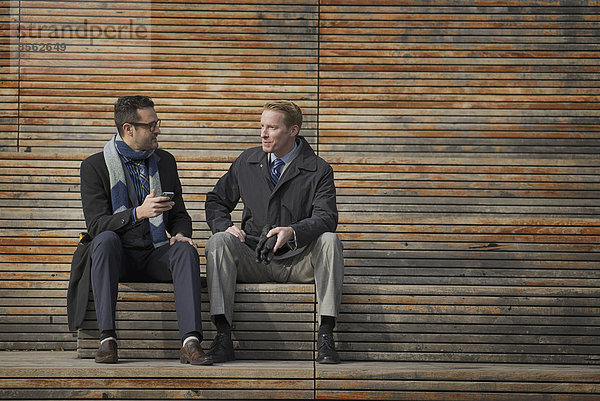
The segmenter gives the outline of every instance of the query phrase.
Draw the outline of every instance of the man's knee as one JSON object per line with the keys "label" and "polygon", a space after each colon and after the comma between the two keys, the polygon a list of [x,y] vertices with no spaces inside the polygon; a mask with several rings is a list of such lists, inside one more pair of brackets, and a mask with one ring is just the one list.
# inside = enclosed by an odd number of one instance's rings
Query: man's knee
{"label": "man's knee", "polygon": [[337,234],[332,232],[324,232],[318,239],[320,246],[325,249],[332,249],[342,251],[343,247],[342,243]]}
{"label": "man's knee", "polygon": [[95,254],[99,252],[109,252],[114,251],[117,247],[121,247],[121,239],[118,234],[112,231],[104,231],[93,238],[91,248],[92,246],[92,254]]}
{"label": "man's knee", "polygon": [[112,231],[104,231],[93,238],[91,246],[91,279],[93,284],[107,274],[112,277],[118,277],[119,271],[122,261],[122,243],[119,235]]}
{"label": "man's knee", "polygon": [[[170,260],[172,266],[178,263],[174,262],[179,261],[190,262],[194,265],[199,265],[199,257],[197,249],[193,246],[186,242],[175,242],[170,249]],[[188,264],[187,262],[183,264]]]}
{"label": "man's knee", "polygon": [[316,247],[314,250],[316,259],[313,258],[312,262],[315,267],[315,274],[317,269],[324,269],[324,271],[334,272],[337,276],[342,276],[344,268],[343,261],[343,245],[337,234],[330,232],[326,232],[317,239]]}
{"label": "man's knee", "polygon": [[197,255],[197,251],[195,247],[186,242],[180,242],[178,241],[171,245],[171,252],[177,254],[184,254]]}
{"label": "man's knee", "polygon": [[212,235],[207,242],[205,250],[207,254],[212,251],[215,251],[224,248],[233,248],[234,245],[233,240],[238,238],[227,232],[219,232]]}

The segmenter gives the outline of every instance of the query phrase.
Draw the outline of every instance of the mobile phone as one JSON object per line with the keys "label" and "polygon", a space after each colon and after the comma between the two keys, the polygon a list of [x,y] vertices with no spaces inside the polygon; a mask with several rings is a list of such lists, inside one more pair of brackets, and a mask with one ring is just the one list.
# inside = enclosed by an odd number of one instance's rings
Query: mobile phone
{"label": "mobile phone", "polygon": [[164,191],[166,192],[162,192],[161,197],[168,197],[169,199],[169,201],[173,199],[174,193],[172,192]]}

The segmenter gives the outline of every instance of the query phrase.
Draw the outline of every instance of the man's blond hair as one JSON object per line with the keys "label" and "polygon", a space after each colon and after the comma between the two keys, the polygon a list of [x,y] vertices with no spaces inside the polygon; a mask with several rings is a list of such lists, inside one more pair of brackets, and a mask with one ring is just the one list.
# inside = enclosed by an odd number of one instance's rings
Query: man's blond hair
{"label": "man's blond hair", "polygon": [[292,125],[297,125],[300,130],[302,123],[302,111],[294,102],[286,100],[278,100],[276,101],[270,101],[264,104],[264,110],[273,110],[280,111],[284,113],[284,122],[288,128],[294,126]]}

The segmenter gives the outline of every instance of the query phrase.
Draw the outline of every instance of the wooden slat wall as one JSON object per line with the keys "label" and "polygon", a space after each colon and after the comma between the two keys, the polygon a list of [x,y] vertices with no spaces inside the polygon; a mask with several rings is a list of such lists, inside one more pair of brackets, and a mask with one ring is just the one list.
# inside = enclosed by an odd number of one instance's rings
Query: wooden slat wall
{"label": "wooden slat wall", "polygon": [[18,133],[19,85],[17,45],[18,31],[18,26],[14,21],[13,13],[14,9],[6,5],[8,2],[12,7],[19,2],[14,1],[4,2],[0,8],[0,151],[12,150],[16,150],[18,145]]}
{"label": "wooden slat wall", "polygon": [[346,277],[338,340],[345,359],[370,359],[492,362],[588,363],[600,360],[598,306],[600,294],[598,197],[600,193],[599,161],[585,158],[561,159],[425,158],[370,158],[357,167],[350,156],[332,158],[337,173],[341,224],[339,231],[345,245]]}
{"label": "wooden slat wall", "polygon": [[596,158],[600,144],[599,134],[600,42],[599,38],[600,8],[597,2],[539,1],[353,1],[351,6],[342,1],[324,0],[320,6],[319,111],[319,146],[322,156],[343,152],[397,157],[407,155],[480,157],[484,155],[532,158],[557,154]]}
{"label": "wooden slat wall", "polygon": [[[19,117],[18,150],[37,152],[91,152],[99,149],[113,132],[112,104],[119,95],[141,93],[151,96],[157,104],[156,109],[163,121],[161,144],[178,154],[234,155],[256,142],[260,112],[265,101],[275,98],[287,98],[297,101],[306,113],[305,135],[315,138],[317,66],[317,10],[315,1],[288,2],[270,1],[204,3],[200,2],[108,1],[22,1],[10,3],[20,11],[21,44],[64,43],[67,50],[46,52],[21,51],[19,63]],[[110,39],[116,35],[119,31],[122,39]],[[14,144],[3,150],[15,150]]]}
{"label": "wooden slat wall", "polygon": [[600,122],[598,73],[600,69],[599,12],[595,1],[579,8],[568,2],[442,2],[324,1],[320,5],[319,104],[319,154],[334,164],[339,191],[340,231],[346,250],[346,285],[338,338],[343,359],[494,362],[587,363],[600,360],[598,306],[600,294],[599,241]]}
{"label": "wooden slat wall", "polygon": [[[1,10],[2,82],[0,89],[0,149],[6,152],[2,160],[0,286],[2,349],[74,349],[76,340],[65,329],[64,302],[70,257],[78,232],[83,229],[76,172],[83,157],[100,149],[113,132],[112,103],[121,94],[145,93],[153,97],[163,123],[160,143],[176,155],[201,254],[209,232],[204,220],[204,195],[241,150],[258,143],[258,118],[265,99],[286,98],[297,101],[306,113],[303,133],[335,168],[341,223],[339,229],[346,251],[346,283],[338,339],[344,359],[509,361],[521,354],[526,361],[583,363],[598,361],[599,316],[599,157],[600,20],[597,2],[537,1],[352,1],[253,1],[243,3],[149,2],[9,1],[10,10]],[[53,27],[66,25],[88,29],[122,25],[148,30],[150,36],[119,39],[63,37],[50,40],[66,44],[65,51],[17,53],[20,22],[22,45],[48,42]],[[497,343],[508,344],[494,356],[480,349]],[[13,340],[22,322],[28,323],[28,335]],[[468,331],[459,341],[455,335],[462,330]]]}
{"label": "wooden slat wall", "polygon": [[69,277],[69,266],[80,232],[85,231],[79,191],[79,170],[80,160],[69,157],[45,157],[41,154],[0,152],[0,349],[16,350],[23,349],[53,350],[60,349],[72,350],[76,347],[74,335],[68,331],[66,312],[66,290]]}

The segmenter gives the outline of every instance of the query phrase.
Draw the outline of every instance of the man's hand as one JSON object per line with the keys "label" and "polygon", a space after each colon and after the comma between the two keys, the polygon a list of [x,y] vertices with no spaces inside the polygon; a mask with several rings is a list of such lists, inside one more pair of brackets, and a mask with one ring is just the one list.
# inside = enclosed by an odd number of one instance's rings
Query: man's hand
{"label": "man's hand", "polygon": [[234,225],[226,229],[226,233],[227,232],[237,237],[241,242],[245,242],[246,238],[246,233],[242,230]]}
{"label": "man's hand", "polygon": [[267,264],[272,260],[274,253],[289,241],[294,238],[294,230],[290,227],[278,227],[270,228],[268,225],[264,227],[256,249],[256,258],[257,262],[263,262]]}
{"label": "man's hand", "polygon": [[272,251],[275,252],[288,242],[294,239],[294,231],[292,227],[277,227],[270,230],[267,234],[268,238],[274,235],[277,235],[277,240]]}
{"label": "man's hand", "polygon": [[136,217],[138,220],[155,217],[166,211],[173,209],[174,201],[169,201],[169,197],[156,197],[156,191],[157,190],[153,189],[150,194],[146,196],[142,205],[138,206],[136,209]]}
{"label": "man's hand", "polygon": [[170,238],[170,244],[171,246],[175,244],[177,242],[186,242],[193,246],[196,246],[193,240],[181,234],[178,234]]}

